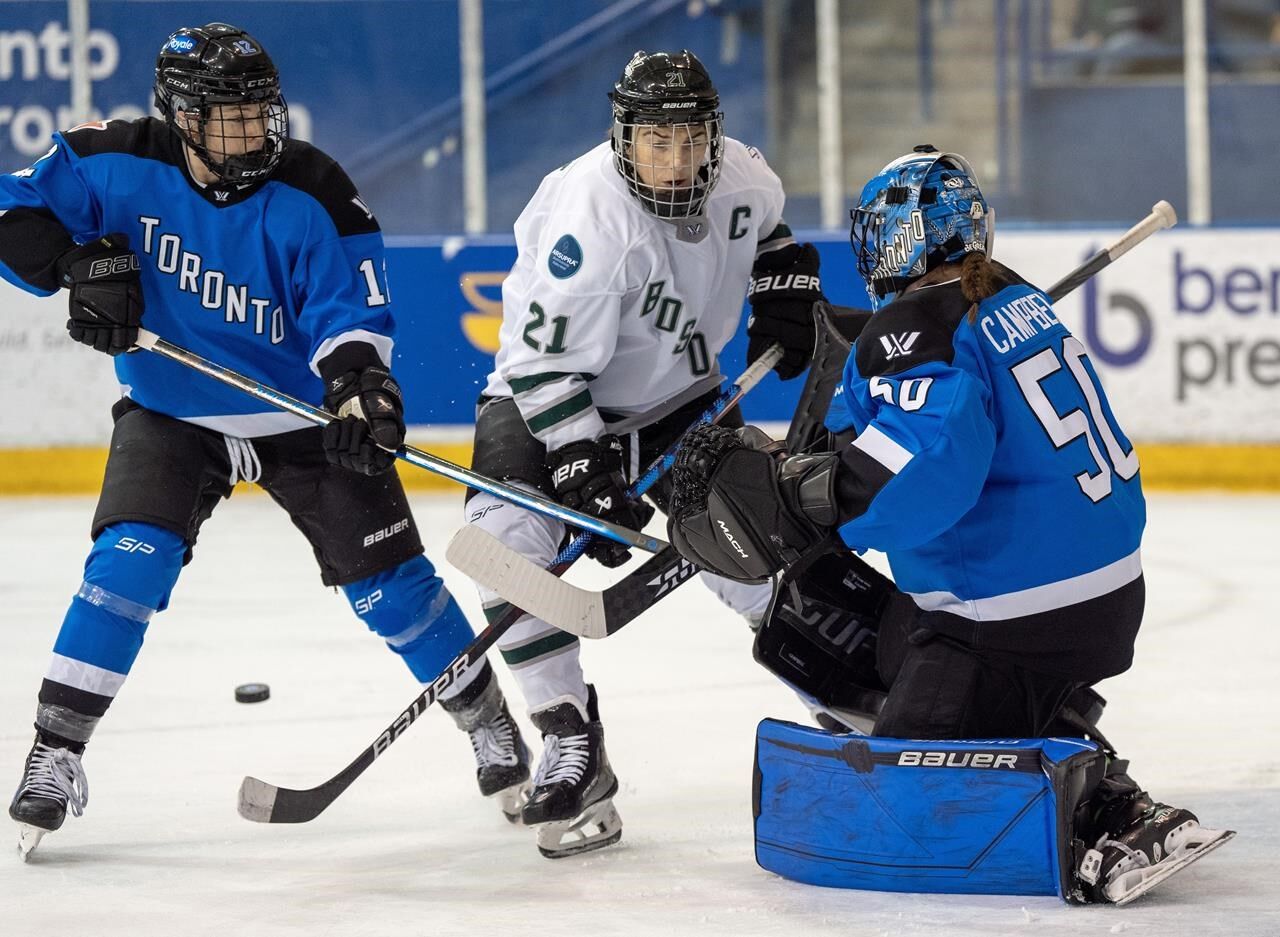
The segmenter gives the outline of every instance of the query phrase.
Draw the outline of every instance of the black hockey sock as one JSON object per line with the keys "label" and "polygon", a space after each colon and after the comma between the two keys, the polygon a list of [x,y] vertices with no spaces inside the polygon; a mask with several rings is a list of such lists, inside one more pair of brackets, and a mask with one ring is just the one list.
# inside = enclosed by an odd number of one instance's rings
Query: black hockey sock
{"label": "black hockey sock", "polygon": [[448,698],[440,698],[440,705],[446,711],[452,713],[463,711],[471,707],[484,693],[494,678],[493,669],[485,657],[480,663],[479,671],[469,684],[456,695]]}

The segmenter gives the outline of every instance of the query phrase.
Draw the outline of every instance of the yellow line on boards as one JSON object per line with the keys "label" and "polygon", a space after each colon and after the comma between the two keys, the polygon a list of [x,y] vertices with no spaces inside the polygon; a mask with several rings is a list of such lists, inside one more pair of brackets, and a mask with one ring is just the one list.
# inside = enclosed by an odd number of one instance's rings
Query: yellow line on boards
{"label": "yellow line on boards", "polygon": [[[1144,487],[1151,490],[1189,490],[1222,489],[1238,491],[1280,491],[1280,444],[1228,445],[1156,444],[1138,444]],[[0,496],[96,494],[100,488],[108,450],[98,447],[53,447],[49,448],[0,450]],[[436,474],[401,464],[399,474],[407,490],[460,491],[461,486]],[[415,445],[452,462],[468,467],[472,448],[469,442],[424,443],[414,440]]]}

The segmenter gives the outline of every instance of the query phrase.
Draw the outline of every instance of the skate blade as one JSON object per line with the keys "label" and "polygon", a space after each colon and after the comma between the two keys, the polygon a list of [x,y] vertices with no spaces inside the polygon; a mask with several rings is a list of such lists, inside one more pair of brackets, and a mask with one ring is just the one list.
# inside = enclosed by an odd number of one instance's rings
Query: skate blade
{"label": "skate blade", "polygon": [[497,801],[506,820],[513,825],[522,825],[522,809],[529,800],[532,790],[531,782],[527,780],[497,792],[489,796]]}
{"label": "skate blade", "polygon": [[18,849],[20,856],[24,862],[29,860],[30,856],[45,835],[50,831],[24,823],[18,823],[19,829]]}
{"label": "skate blade", "polygon": [[542,824],[537,827],[537,841],[539,852],[546,858],[559,859],[599,849],[618,842],[622,834],[622,825],[620,817],[609,798],[598,802],[573,819]]}
{"label": "skate blade", "polygon": [[[1231,830],[1211,830],[1202,828],[1191,841],[1195,844],[1185,852],[1173,859],[1166,859],[1156,865],[1128,871],[1107,887],[1106,892],[1108,899],[1118,906],[1126,905],[1147,892],[1177,872],[1226,843],[1237,834]],[[1117,897],[1112,897],[1113,890]]]}

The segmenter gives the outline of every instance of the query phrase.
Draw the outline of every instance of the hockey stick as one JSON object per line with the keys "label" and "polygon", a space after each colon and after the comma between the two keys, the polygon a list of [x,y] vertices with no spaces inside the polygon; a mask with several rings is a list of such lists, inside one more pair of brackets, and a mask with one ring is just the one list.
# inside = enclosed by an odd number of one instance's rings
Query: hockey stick
{"label": "hockey stick", "polygon": [[[554,577],[477,528],[465,527],[456,534],[447,554],[454,566],[539,618],[559,628],[587,638],[598,639],[613,634],[689,578],[698,570],[682,558],[670,547],[651,558],[643,566],[603,591],[586,590]],[[1154,205],[1151,213],[1123,234],[1115,243],[1099,251],[1047,290],[1051,300],[1058,301],[1157,231],[1176,225],[1176,213],[1166,200]]]}
{"label": "hockey stick", "polygon": [[1178,219],[1175,210],[1168,201],[1162,200],[1155,204],[1148,215],[1127,231],[1113,244],[1099,251],[1048,289],[1046,294],[1055,302],[1069,294],[1086,281],[1156,232],[1176,225]]}
{"label": "hockey stick", "polygon": [[[266,823],[299,823],[311,821],[322,812],[392,744],[473,662],[482,659],[500,636],[526,613],[514,605],[481,632],[409,706],[405,708],[378,738],[339,773],[316,787],[300,790],[279,787],[250,776],[244,778],[239,791],[238,812],[247,820]],[[750,367],[700,415],[693,425],[718,421],[761,379],[783,354],[780,346],[773,346]],[[673,463],[679,444],[678,440],[653,462],[628,490],[629,497],[637,497],[649,489]],[[564,549],[549,569],[560,574],[583,552],[590,535],[583,533]],[[675,554],[668,546],[658,556]]]}
{"label": "hockey stick", "polygon": [[[516,504],[527,509],[556,518],[564,522],[629,546],[655,554],[668,545],[664,541],[584,513],[577,512],[539,495],[493,480],[406,444],[395,452],[396,457],[416,466]],[[322,426],[339,419],[335,415],[201,357],[186,349],[171,343],[145,329],[140,329],[136,345],[195,370],[283,410]]]}

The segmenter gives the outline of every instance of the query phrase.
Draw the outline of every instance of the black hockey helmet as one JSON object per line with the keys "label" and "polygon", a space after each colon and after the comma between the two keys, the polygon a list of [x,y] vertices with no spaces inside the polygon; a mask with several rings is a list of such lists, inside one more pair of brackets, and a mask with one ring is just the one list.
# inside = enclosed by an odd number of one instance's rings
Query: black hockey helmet
{"label": "black hockey helmet", "polygon": [[[268,177],[280,160],[288,134],[288,108],[281,94],[278,71],[262,44],[242,29],[223,23],[210,23],[200,27],[184,27],[171,34],[160,51],[155,68],[155,104],[160,113],[205,164],[224,181],[241,183],[256,182]],[[214,109],[225,106],[260,104],[262,117],[222,123]],[[211,152],[210,136],[223,141],[217,154]],[[180,122],[177,115],[180,110],[188,118]],[[237,135],[242,136],[240,146],[234,140]]]}
{"label": "black hockey helmet", "polygon": [[[705,67],[691,51],[647,53],[641,49],[632,56],[610,94],[614,121],[611,141],[615,166],[645,210],[660,218],[676,220],[699,216],[719,177],[724,151],[723,121],[718,94]],[[692,176],[685,185],[671,178],[673,163]],[[639,134],[641,142],[653,140],[644,147],[649,156],[638,164],[636,146]],[[658,127],[671,128],[664,133]]]}

